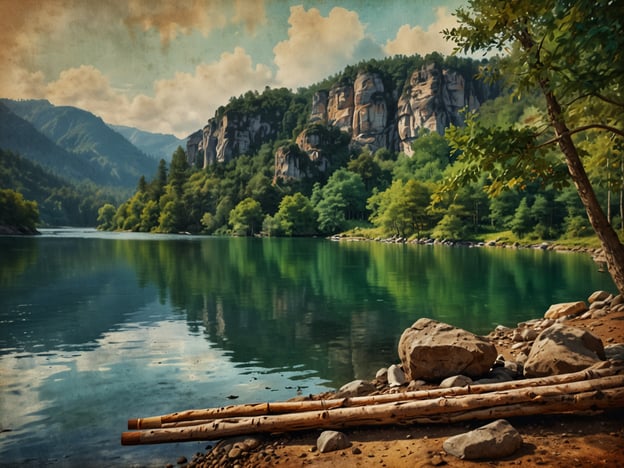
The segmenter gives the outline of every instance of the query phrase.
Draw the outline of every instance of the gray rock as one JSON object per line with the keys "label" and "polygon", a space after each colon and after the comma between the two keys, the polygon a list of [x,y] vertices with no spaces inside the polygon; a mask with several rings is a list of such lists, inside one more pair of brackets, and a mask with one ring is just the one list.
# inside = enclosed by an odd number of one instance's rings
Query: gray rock
{"label": "gray rock", "polygon": [[586,368],[601,360],[606,358],[602,342],[599,338],[587,331],[577,328],[560,324],[556,324],[541,332],[536,339],[532,347],[524,367],[524,376],[528,378],[560,374],[578,371]]}
{"label": "gray rock", "polygon": [[388,380],[388,369],[386,368],[381,368],[376,372],[375,379],[379,381],[379,382],[386,383]]}
{"label": "gray rock", "polygon": [[457,375],[455,376],[449,377],[443,380],[439,385],[440,389],[441,388],[464,387],[472,384],[473,380],[469,377],[461,375]]}
{"label": "gray rock", "polygon": [[588,301],[591,304],[597,301],[603,301],[607,299],[610,295],[608,292],[599,290],[600,291],[596,291],[589,296]]}
{"label": "gray rock", "polygon": [[342,398],[367,395],[377,390],[374,384],[368,381],[360,380],[355,380],[342,386],[336,393],[335,398]]}
{"label": "gray rock", "polygon": [[410,381],[407,387],[407,391],[414,391],[419,389],[425,385],[427,384],[427,382],[423,380],[414,380]]}
{"label": "gray rock", "polygon": [[522,439],[518,431],[505,420],[500,419],[491,423],[469,432],[451,437],[444,441],[443,446],[444,450],[449,454],[462,459],[490,459],[506,457],[512,454],[522,446]]}
{"label": "gray rock", "polygon": [[350,441],[344,433],[336,431],[330,431],[328,430],[321,433],[317,440],[316,445],[319,452],[324,453],[333,451],[340,450],[350,447],[351,445]]}
{"label": "gray rock", "polygon": [[410,380],[420,379],[429,380],[437,380],[460,374],[472,377],[478,377],[487,373],[497,356],[495,345],[486,339],[450,325],[422,317],[409,328],[404,331],[399,341],[398,352],[406,377]]}
{"label": "gray rock", "polygon": [[609,345],[604,348],[605,354],[607,359],[612,360],[624,360],[624,343],[619,343],[617,344],[613,344]]}
{"label": "gray rock", "polygon": [[391,365],[388,369],[387,377],[388,383],[390,387],[396,387],[404,385],[407,382],[404,371],[400,367],[396,365]]}
{"label": "gray rock", "polygon": [[592,311],[598,309],[604,309],[604,308],[609,306],[609,303],[606,301],[596,301],[590,304],[589,310]]}

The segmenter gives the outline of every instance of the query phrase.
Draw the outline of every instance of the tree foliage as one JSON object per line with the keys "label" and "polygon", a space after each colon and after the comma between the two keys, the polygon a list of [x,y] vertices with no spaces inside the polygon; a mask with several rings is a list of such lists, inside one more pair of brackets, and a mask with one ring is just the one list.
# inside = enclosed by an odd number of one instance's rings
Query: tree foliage
{"label": "tree foliage", "polygon": [[468,116],[466,129],[452,128],[447,132],[453,149],[465,163],[462,171],[446,186],[447,190],[477,178],[481,170],[490,175],[489,192],[495,194],[506,188],[522,188],[533,181],[560,187],[570,179],[574,184],[593,228],[602,243],[609,270],[619,291],[624,293],[624,249],[601,207],[583,162],[582,139],[592,139],[592,132],[605,132],[610,135],[614,146],[621,146],[624,142],[624,27],[623,22],[624,4],[608,0],[548,0],[537,3],[530,0],[515,0],[504,2],[496,0],[469,0],[469,8],[460,8],[455,12],[460,25],[446,32],[447,37],[455,41],[459,50],[466,52],[509,50],[506,57],[483,68],[480,76],[491,79],[505,78],[516,95],[539,92],[545,102],[546,114],[541,121],[522,126],[484,126],[473,116]]}
{"label": "tree foliage", "polygon": [[36,232],[36,225],[39,220],[39,213],[37,203],[33,201],[25,200],[22,194],[10,189],[0,189],[0,226],[12,228],[24,233],[31,233]]}

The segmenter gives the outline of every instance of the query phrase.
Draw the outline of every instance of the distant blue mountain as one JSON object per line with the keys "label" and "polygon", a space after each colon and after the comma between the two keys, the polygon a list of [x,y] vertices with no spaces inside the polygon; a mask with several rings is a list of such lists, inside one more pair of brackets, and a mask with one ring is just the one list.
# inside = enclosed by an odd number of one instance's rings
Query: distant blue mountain
{"label": "distant blue mountain", "polygon": [[131,127],[115,125],[108,125],[113,129],[122,135],[136,147],[149,156],[158,160],[163,159],[170,163],[173,152],[181,145],[184,149],[186,145],[186,140],[181,139],[169,134],[153,133],[144,131]]}

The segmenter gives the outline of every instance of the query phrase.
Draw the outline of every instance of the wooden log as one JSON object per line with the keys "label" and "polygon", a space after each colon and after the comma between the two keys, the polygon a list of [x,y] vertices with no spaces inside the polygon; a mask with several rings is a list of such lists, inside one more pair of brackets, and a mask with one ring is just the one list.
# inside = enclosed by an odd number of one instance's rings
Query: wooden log
{"label": "wooden log", "polygon": [[[509,407],[509,416],[534,413],[518,413],[523,406],[542,413],[578,411],[591,408],[600,409],[624,406],[624,374],[585,381],[500,391],[484,394],[452,396],[413,401],[403,401],[363,406],[254,417],[227,418],[188,427],[155,429],[144,431],[122,433],[121,445],[128,445],[217,439],[239,435],[267,432],[285,432],[319,428],[337,428],[358,426],[403,424],[424,421],[436,423],[436,419],[455,417],[481,418],[499,417],[508,417],[503,407]],[[473,412],[469,417],[464,415]]]}
{"label": "wooden log", "polygon": [[609,361],[605,361],[596,366],[577,372],[546,377],[518,380],[489,384],[483,384],[464,387],[442,388],[390,394],[322,400],[298,401],[233,405],[217,408],[195,409],[158,416],[128,419],[128,430],[141,429],[148,429],[168,427],[183,427],[196,424],[200,424],[210,420],[235,417],[250,417],[264,415],[294,413],[308,411],[319,411],[344,407],[351,407],[410,400],[419,400],[447,396],[453,396],[471,394],[478,394],[511,389],[524,388],[587,380],[613,375],[624,372],[624,367],[610,365]]}

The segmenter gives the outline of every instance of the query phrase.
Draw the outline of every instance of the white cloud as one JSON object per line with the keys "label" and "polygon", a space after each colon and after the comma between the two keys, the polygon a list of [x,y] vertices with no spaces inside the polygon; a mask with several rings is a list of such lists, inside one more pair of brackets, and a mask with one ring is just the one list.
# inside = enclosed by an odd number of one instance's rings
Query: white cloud
{"label": "white cloud", "polygon": [[197,65],[193,73],[176,73],[172,78],[155,81],[153,96],[142,94],[131,96],[113,88],[105,75],[93,66],[84,65],[62,71],[57,80],[45,84],[42,73],[28,73],[21,70],[20,86],[13,88],[10,98],[44,98],[56,105],[69,105],[87,110],[99,116],[108,123],[132,126],[149,131],[164,133],[173,133],[183,138],[193,131],[202,127],[214,113],[217,107],[226,104],[231,96],[237,96],[251,89],[260,90],[273,83],[273,72],[264,65],[253,65],[251,57],[241,48],[237,48],[232,52],[223,53],[219,61]]}
{"label": "white cloud", "polygon": [[393,55],[402,54],[406,55],[419,54],[424,55],[436,51],[446,55],[451,54],[454,46],[452,42],[446,41],[442,35],[442,30],[456,26],[457,24],[456,18],[451,15],[445,7],[441,7],[436,9],[436,21],[425,30],[419,26],[411,27],[406,24],[400,27],[395,38],[387,41],[384,50],[389,55]]}
{"label": "white cloud", "polygon": [[321,16],[319,10],[315,8],[306,11],[303,6],[295,6],[290,8],[288,39],[280,42],[273,49],[275,57],[274,61],[278,68],[276,78],[279,83],[288,87],[297,87],[311,84],[324,78],[340,70],[353,60],[355,51],[359,43],[365,39],[364,26],[360,21],[357,13],[340,7],[333,8],[326,17]]}

